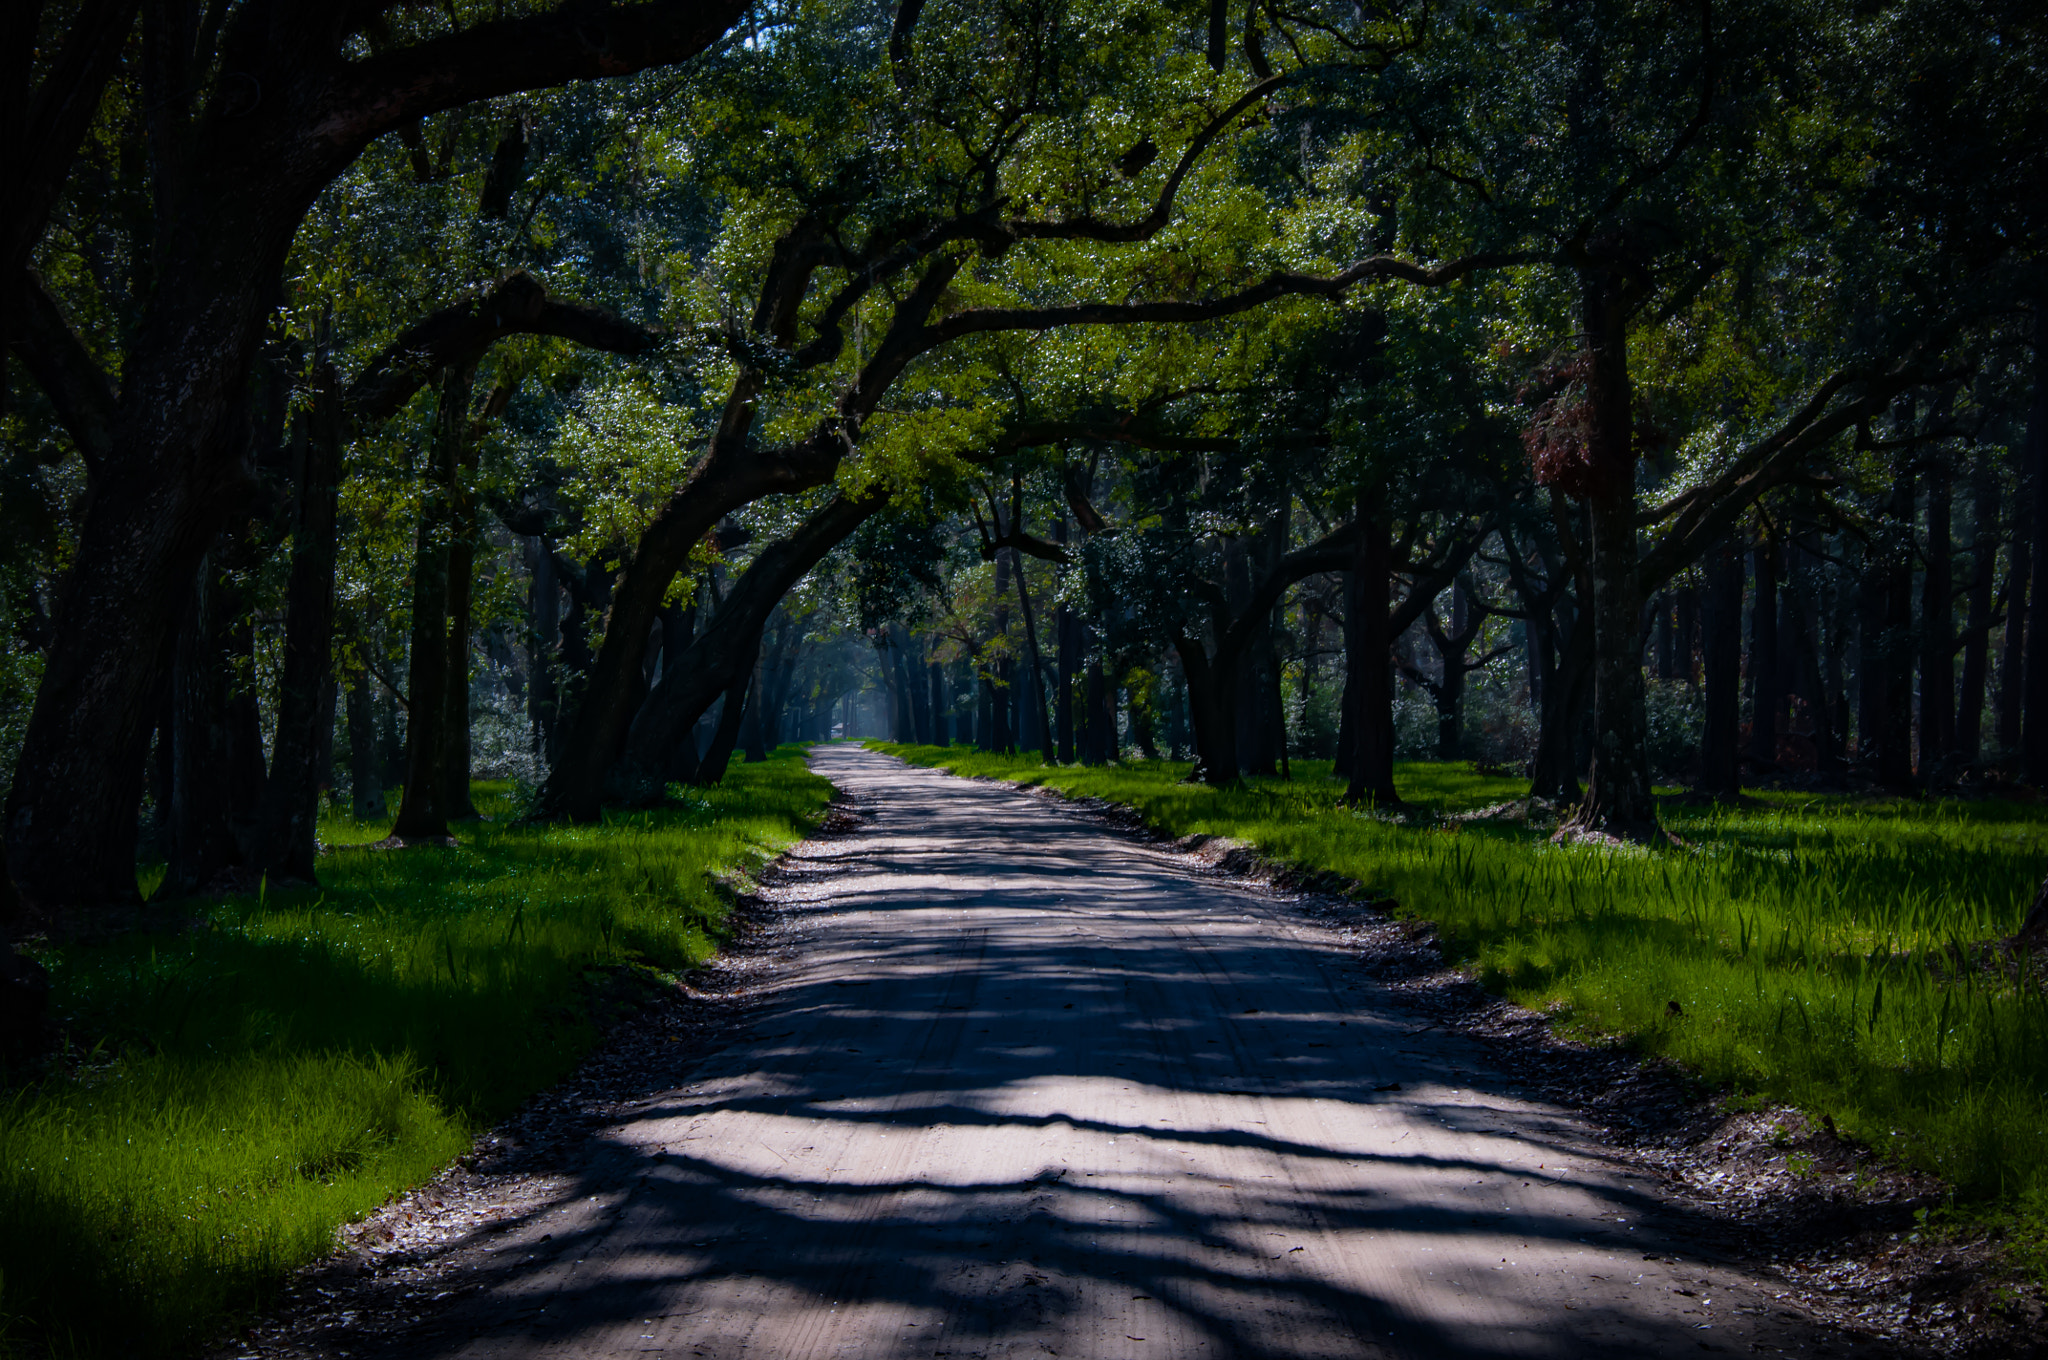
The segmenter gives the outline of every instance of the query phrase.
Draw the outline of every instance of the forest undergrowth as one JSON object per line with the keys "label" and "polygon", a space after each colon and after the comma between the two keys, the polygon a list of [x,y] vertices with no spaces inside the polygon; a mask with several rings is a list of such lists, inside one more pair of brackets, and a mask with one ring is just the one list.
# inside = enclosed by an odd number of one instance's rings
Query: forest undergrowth
{"label": "forest undergrowth", "polygon": [[817,826],[832,790],[786,747],[764,764],[734,765],[720,786],[686,790],[682,802],[585,826],[521,824],[506,785],[475,786],[486,820],[457,826],[458,848],[362,849],[388,834],[388,823],[323,820],[322,887],[194,902],[197,928],[45,952],[69,1049],[53,1074],[11,1093],[0,1120],[0,1354],[30,1346],[54,1356],[179,1353],[274,1294],[291,1270],[331,1249],[336,1228],[462,1155],[479,1132],[567,1073],[597,1039],[602,1022],[714,952],[735,884]]}
{"label": "forest undergrowth", "polygon": [[1524,796],[1527,784],[1437,762],[1396,765],[1406,807],[1398,813],[1345,808],[1327,762],[1295,761],[1293,780],[1251,779],[1234,791],[1181,783],[1189,766],[1169,761],[1047,768],[1038,757],[869,742],[909,761],[1127,805],[1168,836],[1225,836],[1289,866],[1334,873],[1436,925],[1446,956],[1495,991],[1583,1037],[1617,1039],[1680,1063],[1739,1103],[1789,1103],[1888,1156],[1943,1177],[1956,1194],[1951,1218],[2004,1231],[2018,1266],[2048,1280],[2048,998],[2037,962],[2013,961],[1995,944],[2018,929],[2048,864],[2048,807],[1995,800],[1910,800],[1764,791],[1733,807],[1662,797],[1662,823],[1685,844],[1669,849],[1555,845],[1525,820],[1468,816]]}

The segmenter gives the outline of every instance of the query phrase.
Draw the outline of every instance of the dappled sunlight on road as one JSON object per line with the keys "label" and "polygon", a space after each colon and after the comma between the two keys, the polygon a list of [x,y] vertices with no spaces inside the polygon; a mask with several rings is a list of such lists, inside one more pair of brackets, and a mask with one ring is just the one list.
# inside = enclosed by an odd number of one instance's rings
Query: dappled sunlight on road
{"label": "dappled sunlight on road", "polygon": [[1301,920],[1258,897],[1194,878],[1169,852],[1131,845],[1023,794],[902,767],[869,751],[821,748],[817,766],[864,801],[873,818],[856,837],[813,846],[787,892],[810,937],[802,962],[767,999],[748,1033],[605,1137],[574,1198],[526,1224],[509,1246],[531,1262],[450,1321],[470,1335],[418,1353],[502,1356],[647,1354],[685,1356],[1636,1356],[1651,1348],[1796,1348],[1753,1283],[1690,1258],[1694,1225],[1565,1113],[1529,1098],[1472,1043],[1417,1024]]}

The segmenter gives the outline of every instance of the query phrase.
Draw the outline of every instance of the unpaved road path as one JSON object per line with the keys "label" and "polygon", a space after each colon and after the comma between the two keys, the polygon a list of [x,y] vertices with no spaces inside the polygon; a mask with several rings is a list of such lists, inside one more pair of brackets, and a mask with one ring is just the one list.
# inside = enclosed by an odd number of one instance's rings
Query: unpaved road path
{"label": "unpaved road path", "polygon": [[858,834],[813,848],[828,860],[792,909],[808,917],[809,947],[746,1035],[701,1065],[694,1083],[652,1102],[600,1137],[574,1197],[506,1233],[496,1259],[522,1263],[445,1319],[439,1343],[411,1352],[476,1360],[540,1357],[1062,1357],[1575,1357],[1854,1350],[1779,1312],[1768,1286],[1700,1259],[1684,1207],[1664,1200],[1570,1113],[1525,1097],[1476,1043],[1419,1027],[1298,915],[1030,797],[838,745],[815,751],[815,767],[861,801],[870,818]]}

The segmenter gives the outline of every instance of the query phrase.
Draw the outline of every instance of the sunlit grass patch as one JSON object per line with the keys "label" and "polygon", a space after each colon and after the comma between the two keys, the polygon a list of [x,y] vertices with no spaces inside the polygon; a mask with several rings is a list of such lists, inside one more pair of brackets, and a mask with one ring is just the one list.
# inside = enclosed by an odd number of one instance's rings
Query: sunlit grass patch
{"label": "sunlit grass patch", "polygon": [[428,1176],[468,1146],[474,1134],[568,1072],[596,1038],[595,1010],[705,960],[717,946],[731,893],[724,881],[749,873],[816,826],[831,790],[787,747],[765,764],[733,766],[722,786],[689,791],[684,805],[575,827],[512,821],[505,788],[479,785],[477,803],[495,819],[457,826],[458,849],[365,850],[389,825],[324,820],[320,890],[273,891],[200,905],[206,927],[173,937],[133,937],[50,952],[57,1012],[86,1052],[0,1111],[0,1313],[8,1336],[96,1354],[165,1353],[191,1347],[236,1312],[261,1303],[293,1268],[328,1248],[336,1226]]}
{"label": "sunlit grass patch", "polygon": [[[1684,848],[1557,846],[1522,823],[1390,817],[1344,807],[1327,765],[1296,762],[1294,781],[1250,780],[1239,790],[1181,785],[1187,766],[1161,762],[1047,769],[1034,757],[995,757],[953,748],[881,747],[915,762],[1037,783],[1130,805],[1164,833],[1230,836],[1281,862],[1337,873],[1437,924],[1447,952],[1492,988],[1589,1036],[1620,1036],[1750,1098],[1789,1102],[1906,1161],[1944,1176],[1969,1201],[2048,1211],[2048,999],[2038,978],[1997,971],[1982,946],[2017,929],[2048,864],[2048,810],[2015,803],[1900,800],[1770,793],[1730,808],[1666,799],[1662,817]],[[1415,806],[1441,815],[1505,802],[1527,792],[1522,782],[1481,777],[1462,766],[1415,762],[1397,768],[1397,785]]]}

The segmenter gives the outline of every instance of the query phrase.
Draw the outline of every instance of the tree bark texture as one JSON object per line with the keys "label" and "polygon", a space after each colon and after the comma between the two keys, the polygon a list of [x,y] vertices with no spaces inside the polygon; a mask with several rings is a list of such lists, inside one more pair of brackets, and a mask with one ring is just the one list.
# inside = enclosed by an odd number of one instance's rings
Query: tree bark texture
{"label": "tree bark texture", "polygon": [[[1882,627],[1875,664],[1883,676],[1875,773],[1879,783],[1896,792],[1911,792],[1914,783],[1913,738],[1913,680],[1915,656],[1912,609],[1912,519],[1915,502],[1914,477],[1909,470],[1897,476],[1892,490],[1879,569],[1881,576]],[[1866,653],[1865,666],[1872,665],[1872,658]]]}
{"label": "tree bark texture", "polygon": [[187,623],[180,631],[174,694],[172,811],[174,830],[165,886],[171,896],[228,885],[232,872],[254,867],[259,849],[264,772],[259,715],[254,688],[253,636],[242,591],[226,560],[229,543],[222,538],[222,557],[207,556],[195,583]]}
{"label": "tree bark texture", "polygon": [[444,644],[447,659],[444,678],[442,719],[444,804],[448,820],[473,820],[479,817],[470,796],[473,604],[476,541],[478,526],[474,489],[476,461],[475,432],[466,427],[448,488],[449,524],[447,579],[447,614]]}
{"label": "tree bark texture", "polygon": [[737,742],[744,715],[754,666],[746,664],[725,691],[718,722],[693,782],[704,787],[722,782]]}
{"label": "tree bark texture", "polygon": [[2021,463],[2031,483],[2032,502],[2027,535],[2031,550],[2031,581],[2028,595],[2029,609],[2022,682],[2024,696],[2022,745],[2026,778],[2037,786],[2048,785],[2048,627],[2041,626],[2041,604],[2048,599],[2048,296],[2035,299],[2034,368],[2031,399],[2024,436]]}
{"label": "tree bark texture", "polygon": [[314,882],[321,757],[331,737],[332,646],[337,541],[337,502],[342,450],[340,395],[332,364],[323,355],[315,366],[313,401],[296,442],[299,459],[283,665],[265,802],[262,868],[267,875],[283,881]]}
{"label": "tree bark texture", "polygon": [[1577,738],[1585,719],[1592,685],[1593,645],[1590,625],[1582,613],[1567,630],[1557,665],[1545,683],[1536,754],[1532,763],[1531,795],[1564,807],[1578,803],[1583,793],[1578,779]]}
{"label": "tree bark texture", "polygon": [[1642,616],[1635,500],[1635,451],[1631,386],[1626,356],[1627,302],[1620,267],[1594,262],[1581,270],[1582,314],[1590,363],[1586,440],[1588,482],[1586,500],[1590,529],[1591,618],[1593,650],[1594,739],[1586,791],[1564,833],[1609,835],[1632,840],[1648,839],[1659,832],[1648,767],[1641,629]]}
{"label": "tree bark texture", "polygon": [[1919,638],[1919,717],[1918,774],[1923,786],[1935,779],[1955,746],[1955,634],[1953,608],[1952,488],[1947,469],[1936,461],[1927,471],[1927,502]]}
{"label": "tree bark texture", "polygon": [[1706,562],[1706,582],[1701,601],[1704,698],[1704,722],[1697,790],[1718,799],[1734,799],[1740,795],[1740,747],[1741,631],[1744,582],[1742,555],[1732,545],[1714,552]]}
{"label": "tree bark texture", "polygon": [[1989,461],[1979,460],[1972,479],[1970,570],[1962,648],[1962,667],[1956,726],[1956,753],[1972,766],[1981,759],[1989,654],[1989,634],[1992,626],[1998,538],[1998,489]]}
{"label": "tree bark texture", "polygon": [[834,547],[884,504],[880,499],[837,497],[810,517],[788,537],[763,549],[729,590],[720,608],[680,657],[634,717],[628,744],[631,765],[656,771],[686,744],[698,720],[756,657],[766,623],[787,592]]}
{"label": "tree bark texture", "polygon": [[5,837],[17,884],[31,902],[47,910],[133,903],[136,822],[157,683],[171,662],[174,630],[196,569],[250,480],[245,442],[235,436],[250,368],[296,232],[316,196],[376,137],[425,114],[497,95],[682,61],[717,39],[744,9],[736,0],[701,5],[641,5],[592,13],[583,5],[471,25],[463,33],[360,58],[348,50],[348,13],[330,6],[244,6],[228,9],[219,51],[236,55],[203,91],[175,72],[171,87],[144,91],[177,134],[161,142],[178,154],[158,167],[154,289],[123,361],[119,400],[110,413],[111,455],[96,478],[56,615],[58,624],[8,800]]}
{"label": "tree bark texture", "polygon": [[1056,762],[1053,726],[1048,720],[1045,701],[1044,668],[1033,609],[1021,555],[1012,549],[1022,624],[1027,642],[1031,707],[1035,715],[1034,736],[1044,762],[1049,765]]}
{"label": "tree bark texture", "polygon": [[767,759],[767,748],[764,736],[764,722],[761,710],[764,691],[761,665],[758,661],[749,674],[747,694],[744,701],[745,709],[738,735],[739,748],[746,763],[759,763]]}
{"label": "tree bark texture", "polygon": [[366,674],[350,677],[346,697],[346,720],[350,746],[351,813],[358,822],[380,819],[388,814],[377,750],[372,682]]}
{"label": "tree bark texture", "polygon": [[1351,716],[1354,735],[1351,770],[1344,799],[1348,803],[1395,807],[1401,802],[1393,778],[1394,740],[1393,704],[1394,683],[1390,618],[1393,559],[1382,488],[1372,487],[1359,491],[1355,514],[1356,531],[1349,612],[1353,619],[1354,650],[1348,660],[1357,707]]}
{"label": "tree bark texture", "polygon": [[402,840],[446,838],[452,810],[448,802],[450,746],[448,724],[450,673],[449,622],[451,542],[456,530],[455,490],[458,482],[461,447],[467,439],[473,370],[451,368],[441,379],[430,476],[425,490],[416,536],[407,691],[407,773],[393,835]]}
{"label": "tree bark texture", "polygon": [[2000,655],[1996,707],[1996,738],[1999,755],[2002,759],[2022,752],[2027,639],[2032,612],[2029,606],[2028,592],[2032,574],[2030,497],[2025,493],[2029,482],[2023,475],[2021,482],[2020,510],[2014,515],[2005,592],[2006,608]]}
{"label": "tree bark texture", "polygon": [[[1055,715],[1057,761],[1064,766],[1076,761],[1075,725],[1073,703],[1077,653],[1076,635],[1077,623],[1064,601],[1055,606],[1056,670]],[[1064,551],[1069,541],[1068,515],[1061,512],[1055,524],[1055,543]]]}
{"label": "tree bark texture", "polygon": [[1749,672],[1752,688],[1750,758],[1760,771],[1775,769],[1778,757],[1778,739],[1784,692],[1779,643],[1779,551],[1777,543],[1767,539],[1757,544],[1751,555],[1754,592],[1751,613]]}
{"label": "tree bark texture", "polygon": [[[1195,760],[1186,782],[1229,788],[1239,783],[1237,688],[1238,675],[1235,657],[1212,660],[1199,640],[1182,636],[1174,644],[1187,678]],[[1099,684],[1100,664],[1091,661],[1090,674],[1091,692]],[[1091,713],[1091,728],[1097,725]]]}

